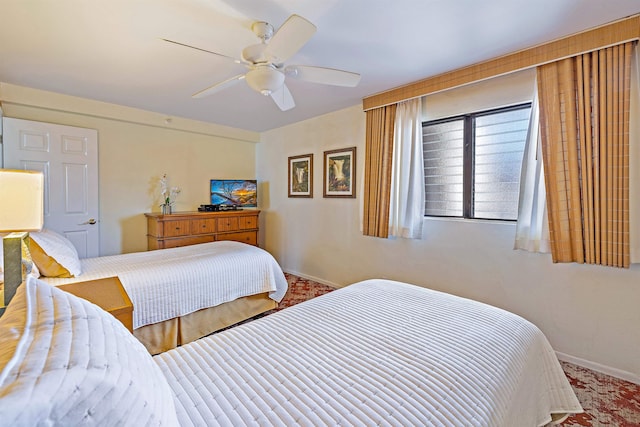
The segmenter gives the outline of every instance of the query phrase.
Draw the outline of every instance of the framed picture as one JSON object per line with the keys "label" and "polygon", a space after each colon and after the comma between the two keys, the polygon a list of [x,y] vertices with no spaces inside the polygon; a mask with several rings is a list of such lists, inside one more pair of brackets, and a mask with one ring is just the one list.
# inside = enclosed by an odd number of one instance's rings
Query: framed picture
{"label": "framed picture", "polygon": [[313,198],[313,154],[305,154],[307,155],[294,156],[288,158],[288,197],[302,197]]}
{"label": "framed picture", "polygon": [[344,149],[324,151],[323,197],[333,197],[356,198],[356,146]]}

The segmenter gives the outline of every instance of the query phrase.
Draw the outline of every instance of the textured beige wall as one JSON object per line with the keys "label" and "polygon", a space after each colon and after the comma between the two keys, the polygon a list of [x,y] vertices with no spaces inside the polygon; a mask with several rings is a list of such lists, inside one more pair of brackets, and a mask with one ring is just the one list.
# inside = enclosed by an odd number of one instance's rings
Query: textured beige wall
{"label": "textured beige wall", "polygon": [[[362,172],[364,149],[365,117],[360,105],[264,133],[257,149],[257,178],[268,185],[268,196],[263,195],[262,217],[264,247],[275,255],[285,270],[341,287],[363,279],[380,277],[405,281],[482,301],[517,313],[540,327],[556,350],[585,365],[636,381],[640,381],[640,309],[640,265],[634,264],[629,270],[572,264],[552,264],[550,255],[513,250],[515,227],[514,223],[441,219],[425,219],[425,240],[388,240],[362,236],[359,230]],[[358,148],[358,199],[323,199],[322,194],[322,151],[354,145]],[[287,156],[314,153],[314,197],[310,199],[287,198]]]}
{"label": "textured beige wall", "polygon": [[158,179],[167,172],[171,184],[182,187],[176,206],[177,210],[194,210],[209,199],[208,186],[210,178],[236,178],[253,179],[255,175],[255,145],[259,135],[172,118],[169,124],[165,123],[166,117],[158,114],[30,89],[3,86],[0,96],[5,117],[9,117],[97,129],[99,142],[100,228],[100,254],[105,255],[146,250],[146,227],[145,212],[159,211]]}

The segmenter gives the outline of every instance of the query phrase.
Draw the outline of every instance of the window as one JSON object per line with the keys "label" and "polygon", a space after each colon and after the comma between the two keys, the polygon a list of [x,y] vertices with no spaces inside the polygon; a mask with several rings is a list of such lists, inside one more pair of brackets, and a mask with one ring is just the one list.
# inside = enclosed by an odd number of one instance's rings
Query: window
{"label": "window", "polygon": [[482,219],[517,220],[520,173],[528,126],[531,104],[525,104],[516,106],[423,123],[423,141],[425,184],[425,215]]}

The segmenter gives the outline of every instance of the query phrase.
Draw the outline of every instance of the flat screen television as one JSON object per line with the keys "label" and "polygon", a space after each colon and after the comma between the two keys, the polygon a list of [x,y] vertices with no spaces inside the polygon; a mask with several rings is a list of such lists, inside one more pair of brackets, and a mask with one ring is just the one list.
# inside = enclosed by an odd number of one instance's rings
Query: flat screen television
{"label": "flat screen television", "polygon": [[220,205],[240,207],[257,207],[257,180],[213,179],[210,181],[210,203],[213,205]]}

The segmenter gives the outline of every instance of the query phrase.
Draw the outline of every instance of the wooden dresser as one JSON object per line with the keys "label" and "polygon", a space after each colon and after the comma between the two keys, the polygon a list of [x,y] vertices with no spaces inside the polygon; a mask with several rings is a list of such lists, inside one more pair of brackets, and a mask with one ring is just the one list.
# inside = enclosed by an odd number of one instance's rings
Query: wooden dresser
{"label": "wooden dresser", "polygon": [[258,218],[260,211],[256,210],[241,210],[237,211],[211,212],[178,212],[166,215],[159,213],[146,213],[148,250],[162,249],[216,241],[229,240],[237,241],[257,246],[258,242]]}

